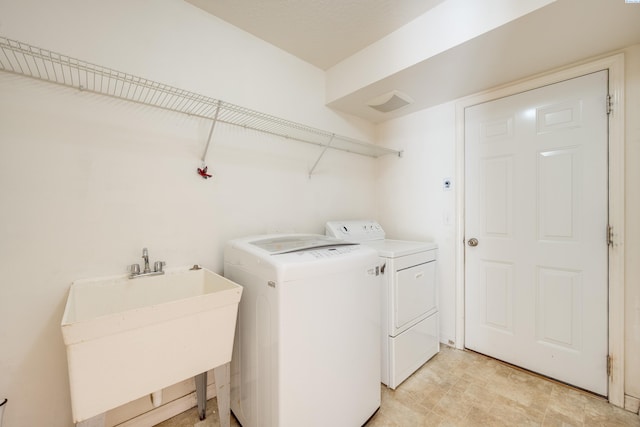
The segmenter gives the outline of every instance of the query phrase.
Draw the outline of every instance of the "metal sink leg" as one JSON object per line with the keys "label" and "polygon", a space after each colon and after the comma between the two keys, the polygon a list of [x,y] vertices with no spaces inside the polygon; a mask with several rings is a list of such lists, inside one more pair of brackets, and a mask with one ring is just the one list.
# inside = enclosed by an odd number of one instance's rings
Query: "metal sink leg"
{"label": "metal sink leg", "polygon": [[206,417],[207,388],[207,373],[206,371],[196,376],[195,376],[197,404],[199,419],[203,421]]}
{"label": "metal sink leg", "polygon": [[219,416],[220,420],[220,427],[230,427],[230,415],[231,417],[230,408],[230,363],[228,363],[214,368],[214,373]]}
{"label": "metal sink leg", "polygon": [[[221,427],[230,427],[230,363],[219,366],[213,369],[215,381],[216,393],[218,408],[218,413]],[[195,376],[197,405],[198,413],[200,420],[206,419],[207,385],[207,372]]]}

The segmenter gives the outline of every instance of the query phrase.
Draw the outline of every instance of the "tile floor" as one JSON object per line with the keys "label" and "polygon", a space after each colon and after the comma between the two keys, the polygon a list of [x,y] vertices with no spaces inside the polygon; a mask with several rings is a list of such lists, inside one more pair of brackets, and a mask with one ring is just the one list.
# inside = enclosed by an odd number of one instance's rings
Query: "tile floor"
{"label": "tile floor", "polygon": [[[365,427],[398,427],[437,426],[441,427],[474,426],[621,426],[640,426],[639,416],[608,404],[604,399],[528,373],[472,352],[460,351],[442,345],[441,352],[402,384],[394,391],[382,386],[382,399],[381,408]],[[218,427],[215,398],[208,401],[208,417],[200,423],[195,408],[162,423],[156,427]],[[231,426],[238,426],[237,421],[232,417]]]}

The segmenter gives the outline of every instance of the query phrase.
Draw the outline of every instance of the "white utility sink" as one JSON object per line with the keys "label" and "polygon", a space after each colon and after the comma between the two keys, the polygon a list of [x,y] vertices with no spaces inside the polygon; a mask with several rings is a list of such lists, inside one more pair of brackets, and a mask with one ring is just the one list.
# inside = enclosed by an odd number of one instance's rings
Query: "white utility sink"
{"label": "white utility sink", "polygon": [[153,392],[227,363],[231,360],[238,305],[242,292],[242,287],[229,280],[206,269],[191,270],[186,268],[168,269],[164,275],[130,278],[126,275],[77,281],[71,285],[61,326],[67,353],[74,422],[80,422]]}

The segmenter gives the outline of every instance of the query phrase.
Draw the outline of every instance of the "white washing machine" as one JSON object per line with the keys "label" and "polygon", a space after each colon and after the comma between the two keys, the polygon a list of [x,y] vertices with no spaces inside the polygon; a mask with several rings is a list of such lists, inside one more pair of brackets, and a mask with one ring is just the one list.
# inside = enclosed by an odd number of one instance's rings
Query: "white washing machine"
{"label": "white washing machine", "polygon": [[382,382],[393,390],[426,362],[439,352],[438,297],[436,278],[436,260],[437,246],[433,243],[396,240],[386,239],[383,228],[375,221],[361,220],[363,221],[331,221],[326,223],[326,234],[350,242],[357,242],[377,250],[382,261],[383,289],[382,297],[381,378]]}
{"label": "white washing machine", "polygon": [[363,426],[380,406],[380,353],[379,338],[381,326],[380,301],[381,276],[379,259],[376,251],[366,246],[350,244],[326,236],[293,234],[258,236],[229,241],[224,254],[224,276],[243,286],[243,296],[239,308],[231,372],[231,409],[243,427],[270,426],[294,427]]}

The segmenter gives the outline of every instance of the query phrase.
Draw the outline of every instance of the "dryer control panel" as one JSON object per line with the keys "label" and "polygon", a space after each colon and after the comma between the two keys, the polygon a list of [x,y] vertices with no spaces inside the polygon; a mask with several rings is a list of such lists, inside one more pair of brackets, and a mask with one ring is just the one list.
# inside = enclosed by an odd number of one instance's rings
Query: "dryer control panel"
{"label": "dryer control panel", "polygon": [[327,221],[325,228],[325,234],[332,237],[358,243],[375,240],[385,240],[385,233],[381,226],[376,221],[370,220],[352,220],[350,221]]}

